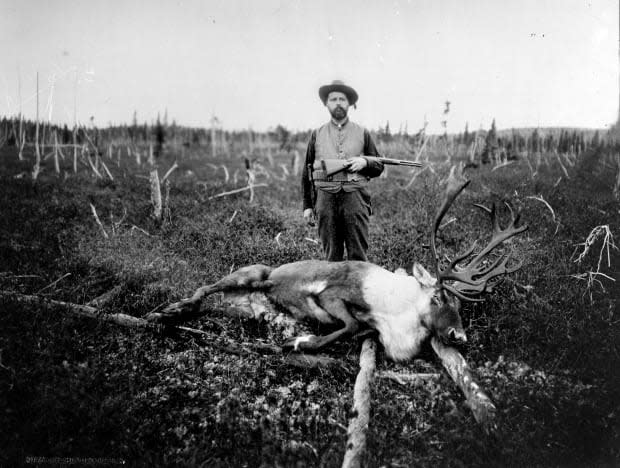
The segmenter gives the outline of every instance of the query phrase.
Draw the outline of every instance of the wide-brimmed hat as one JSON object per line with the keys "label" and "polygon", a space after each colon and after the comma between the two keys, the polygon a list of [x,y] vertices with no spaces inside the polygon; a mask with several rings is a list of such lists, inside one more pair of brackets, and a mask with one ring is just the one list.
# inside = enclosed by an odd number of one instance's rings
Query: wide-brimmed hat
{"label": "wide-brimmed hat", "polygon": [[330,92],[338,91],[343,93],[346,95],[350,105],[353,106],[355,105],[358,99],[358,95],[356,91],[351,87],[347,85],[343,82],[339,80],[334,80],[331,84],[322,86],[319,89],[319,96],[324,105]]}

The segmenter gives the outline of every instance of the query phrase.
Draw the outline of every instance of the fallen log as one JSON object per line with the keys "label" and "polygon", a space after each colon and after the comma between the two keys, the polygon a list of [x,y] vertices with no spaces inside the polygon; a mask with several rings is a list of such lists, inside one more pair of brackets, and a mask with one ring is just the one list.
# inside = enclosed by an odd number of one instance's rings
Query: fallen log
{"label": "fallen log", "polygon": [[479,385],[476,381],[473,371],[465,359],[455,348],[444,345],[438,338],[432,337],[431,344],[433,349],[442,362],[442,364],[452,379],[462,391],[466,399],[467,404],[471,410],[476,421],[482,426],[486,433],[492,433],[497,429],[497,425],[494,420],[496,412],[496,407],[488,396]]}
{"label": "fallen log", "polygon": [[334,370],[343,371],[348,374],[351,374],[351,371],[341,360],[332,358],[324,355],[312,355],[300,353],[291,353],[286,356],[286,363],[294,367],[305,368],[320,368],[325,369],[325,368]]}
{"label": "fallen log", "polygon": [[392,380],[402,385],[407,385],[409,384],[418,385],[422,384],[427,381],[437,379],[440,375],[436,373],[425,373],[405,374],[392,371],[381,371],[377,373],[377,378],[383,379]]}
{"label": "fallen log", "polygon": [[150,328],[156,328],[155,326],[139,318],[120,313],[114,314],[104,314],[99,312],[97,308],[90,306],[71,303],[50,299],[42,296],[30,295],[24,295],[8,291],[0,291],[0,297],[4,297],[12,299],[20,303],[29,304],[40,304],[63,307],[73,314],[78,316],[91,318],[114,323],[124,326]]}
{"label": "fallen log", "polygon": [[370,414],[371,385],[373,381],[376,364],[376,343],[373,339],[369,338],[363,341],[360,357],[360,370],[356,379],[354,390],[354,402],[352,412],[352,416],[349,423],[347,444],[342,466],[344,468],[355,468],[363,466],[363,458],[366,448],[366,434],[368,429]]}
{"label": "fallen log", "polygon": [[[219,335],[205,331],[183,326],[162,326],[158,324],[154,324],[144,319],[120,313],[101,313],[97,308],[87,305],[76,304],[33,295],[25,295],[9,291],[0,291],[0,297],[11,299],[24,304],[54,306],[61,307],[74,315],[108,322],[127,327],[148,329],[154,332],[165,330],[180,332],[200,339],[208,345],[228,353],[243,356],[252,354],[257,355],[283,355],[282,348],[279,346],[261,342],[251,343],[246,342],[242,343],[231,342],[223,344]],[[348,368],[339,360],[323,355],[307,355],[294,353],[283,356],[285,364],[295,367],[304,368],[311,368],[324,367],[342,370],[349,372]],[[238,311],[234,310],[230,315],[238,317]]]}

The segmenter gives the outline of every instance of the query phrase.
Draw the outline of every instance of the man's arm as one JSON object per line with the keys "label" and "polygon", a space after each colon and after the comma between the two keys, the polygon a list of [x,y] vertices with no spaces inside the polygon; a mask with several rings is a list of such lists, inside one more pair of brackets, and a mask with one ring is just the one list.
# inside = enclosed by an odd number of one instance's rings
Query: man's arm
{"label": "man's arm", "polygon": [[[377,177],[383,172],[384,168],[384,164],[378,161],[370,159],[366,159],[368,165],[360,171],[361,175],[372,178]],[[374,143],[368,130],[366,128],[364,131],[364,144],[363,155],[369,156],[380,157],[380,155]]]}
{"label": "man's arm", "polygon": [[315,150],[316,132],[312,131],[309,143],[307,148],[305,162],[303,169],[302,176],[303,211],[314,208],[313,203],[313,192],[314,188],[312,185],[308,168],[314,164],[315,158]]}

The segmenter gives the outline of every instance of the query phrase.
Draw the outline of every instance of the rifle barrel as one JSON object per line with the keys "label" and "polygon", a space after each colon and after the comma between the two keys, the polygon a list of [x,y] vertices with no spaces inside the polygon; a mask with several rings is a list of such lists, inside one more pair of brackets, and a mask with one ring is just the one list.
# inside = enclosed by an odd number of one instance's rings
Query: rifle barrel
{"label": "rifle barrel", "polygon": [[413,161],[403,160],[399,160],[388,158],[382,158],[378,157],[377,160],[385,164],[392,165],[399,165],[413,167],[422,167],[422,163],[417,162]]}

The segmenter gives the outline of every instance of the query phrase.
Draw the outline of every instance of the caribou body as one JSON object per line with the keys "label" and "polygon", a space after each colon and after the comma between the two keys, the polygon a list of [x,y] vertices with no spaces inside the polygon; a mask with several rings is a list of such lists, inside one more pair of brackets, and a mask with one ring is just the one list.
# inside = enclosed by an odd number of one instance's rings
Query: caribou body
{"label": "caribou body", "polygon": [[418,353],[423,342],[432,334],[444,340],[464,342],[466,338],[460,315],[461,300],[478,301],[481,294],[492,289],[491,279],[515,271],[520,265],[507,269],[508,255],[501,255],[490,261],[489,254],[507,239],[525,230],[526,226],[517,227],[518,217],[513,217],[507,229],[501,229],[494,209],[483,208],[490,213],[494,229],[491,241],[465,266],[458,265],[474,255],[475,246],[442,267],[435,245],[435,238],[442,218],[456,197],[469,184],[452,169],[443,202],[435,217],[431,238],[431,249],[436,259],[435,276],[431,275],[424,267],[416,263],[410,276],[403,271],[391,272],[372,263],[356,261],[332,262],[312,260],[289,263],[275,268],[259,264],[241,268],[215,283],[199,288],[193,296],[170,305],[162,311],[149,314],[148,319],[157,322],[178,322],[196,316],[203,298],[216,292],[249,294],[255,291],[263,292],[272,302],[280,305],[296,320],[309,318],[328,324],[342,324],[341,328],[325,336],[305,335],[286,341],[285,346],[302,351],[314,351],[346,335],[354,334],[361,326],[376,330],[388,356],[395,361],[410,359]]}

